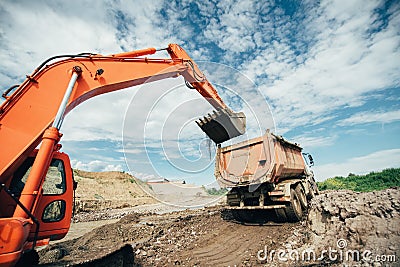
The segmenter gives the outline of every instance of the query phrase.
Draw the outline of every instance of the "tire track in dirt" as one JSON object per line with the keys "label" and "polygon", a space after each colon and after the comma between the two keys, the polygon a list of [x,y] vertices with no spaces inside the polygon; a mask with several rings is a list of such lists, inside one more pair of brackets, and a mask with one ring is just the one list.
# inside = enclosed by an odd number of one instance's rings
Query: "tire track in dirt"
{"label": "tire track in dirt", "polygon": [[178,258],[185,259],[189,266],[195,265],[206,266],[228,266],[256,265],[260,263],[257,260],[257,252],[262,249],[267,245],[270,247],[280,247],[292,233],[294,229],[300,225],[296,224],[274,225],[244,225],[229,221],[225,221],[220,218],[215,217],[210,219],[208,225],[210,231],[200,237],[200,239],[187,250],[182,252]]}
{"label": "tire track in dirt", "polygon": [[99,227],[79,238],[54,244],[41,252],[41,263],[47,266],[58,266],[79,264],[85,262],[100,261],[107,258],[112,262],[120,254],[119,250],[126,245],[131,246],[131,254],[126,260],[133,260],[137,266],[172,266],[176,265],[187,266],[255,266],[260,264],[257,260],[257,252],[267,245],[271,248],[281,248],[296,228],[301,227],[301,224],[290,224],[269,226],[261,225],[243,225],[223,219],[219,211],[221,207],[214,207],[198,210],[187,210],[159,215],[153,214],[141,215],[136,213],[127,215],[117,222]]}
{"label": "tire track in dirt", "polygon": [[229,247],[221,246],[221,244],[215,240],[209,239],[205,240],[204,245],[198,249],[193,251],[193,258],[200,258],[207,261],[211,265],[221,266],[234,261],[236,258],[236,254],[239,250],[242,242],[240,241],[238,237],[230,233],[224,235],[226,239],[225,240],[226,244],[231,244]]}

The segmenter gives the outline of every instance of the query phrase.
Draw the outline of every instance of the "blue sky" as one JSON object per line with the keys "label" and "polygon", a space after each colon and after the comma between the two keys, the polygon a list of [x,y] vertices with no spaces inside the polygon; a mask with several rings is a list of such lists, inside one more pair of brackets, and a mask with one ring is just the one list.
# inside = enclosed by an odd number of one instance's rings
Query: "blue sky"
{"label": "blue sky", "polygon": [[[199,65],[230,107],[236,111],[244,110],[249,119],[248,134],[231,142],[235,142],[260,135],[268,128],[292,141],[299,143],[314,156],[316,164],[314,168],[318,180],[350,173],[365,173],[390,167],[400,167],[400,5],[399,1],[243,1],[0,1],[0,86],[4,89],[20,81],[45,59],[53,55],[86,52],[108,54],[150,47],[164,48],[170,43],[179,43]],[[91,99],[67,115],[63,128],[63,150],[70,154],[74,167],[91,171],[126,170],[144,179],[161,176],[173,179],[184,179],[198,184],[213,183],[213,162],[210,158],[207,140],[193,121],[213,109],[199,95],[185,87],[182,78],[177,78],[144,85]],[[211,145],[211,158],[215,155]],[[166,57],[164,53],[154,57]]]}

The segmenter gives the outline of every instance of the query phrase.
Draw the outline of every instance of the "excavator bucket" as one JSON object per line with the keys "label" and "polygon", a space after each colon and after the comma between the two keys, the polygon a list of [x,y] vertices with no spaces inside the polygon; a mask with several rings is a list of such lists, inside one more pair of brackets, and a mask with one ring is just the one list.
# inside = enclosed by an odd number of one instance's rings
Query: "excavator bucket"
{"label": "excavator bucket", "polygon": [[245,133],[246,127],[246,118],[244,113],[242,112],[235,113],[228,109],[219,109],[214,111],[213,110],[213,114],[209,114],[202,119],[200,119],[196,122],[201,129],[206,133],[208,137],[218,144],[228,140],[235,137],[239,136]]}

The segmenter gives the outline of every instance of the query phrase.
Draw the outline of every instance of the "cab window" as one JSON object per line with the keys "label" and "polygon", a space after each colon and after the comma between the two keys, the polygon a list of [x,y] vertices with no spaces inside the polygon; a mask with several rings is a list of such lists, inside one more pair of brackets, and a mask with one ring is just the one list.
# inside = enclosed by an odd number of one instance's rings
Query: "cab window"
{"label": "cab window", "polygon": [[44,210],[42,217],[42,221],[45,222],[56,222],[61,221],[64,217],[65,216],[66,204],[64,200],[55,200],[47,205]]}
{"label": "cab window", "polygon": [[[64,165],[62,161],[58,159],[53,159],[48,170],[43,186],[43,195],[58,195],[63,194],[66,190],[66,181],[65,174]],[[19,197],[24,187],[32,167],[35,158],[28,158],[18,169],[14,174],[14,177],[10,185],[11,192],[15,194],[15,196]]]}
{"label": "cab window", "polygon": [[64,193],[66,189],[65,175],[64,166],[62,161],[57,159],[53,159],[51,164],[48,170],[43,187],[43,194],[46,195],[59,195]]}

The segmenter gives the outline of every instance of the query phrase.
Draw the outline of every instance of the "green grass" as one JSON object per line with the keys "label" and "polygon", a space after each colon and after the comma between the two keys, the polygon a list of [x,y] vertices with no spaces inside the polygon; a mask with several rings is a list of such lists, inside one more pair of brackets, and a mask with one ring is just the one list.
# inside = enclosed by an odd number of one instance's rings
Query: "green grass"
{"label": "green grass", "polygon": [[372,172],[368,174],[364,175],[356,175],[351,173],[346,177],[341,177],[341,176],[330,178],[322,182],[317,182],[319,190],[333,190],[346,189],[355,191],[360,192],[367,192],[381,190],[392,187],[400,187],[400,168],[389,168],[391,169],[386,169],[380,172]]}
{"label": "green grass", "polygon": [[209,188],[211,189],[205,189],[208,194],[211,195],[223,195],[227,193],[229,191],[225,188],[219,189],[213,188]]}

